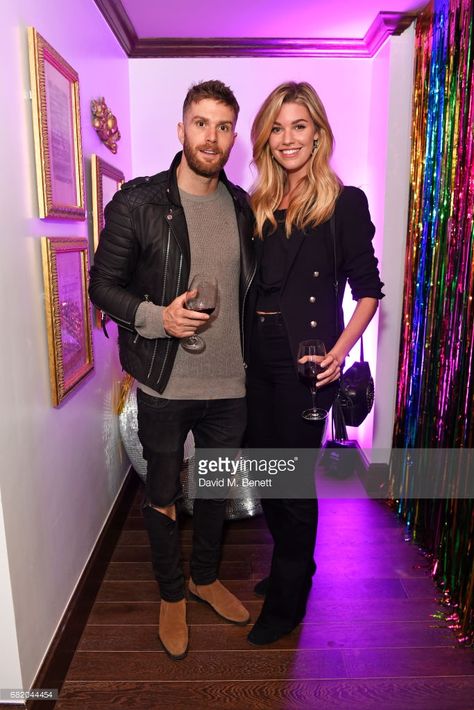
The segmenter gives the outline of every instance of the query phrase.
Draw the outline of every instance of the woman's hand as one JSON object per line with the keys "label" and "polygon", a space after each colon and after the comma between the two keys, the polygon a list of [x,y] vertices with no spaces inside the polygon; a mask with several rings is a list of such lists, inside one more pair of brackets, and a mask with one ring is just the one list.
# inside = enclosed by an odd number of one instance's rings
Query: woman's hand
{"label": "woman's hand", "polygon": [[316,385],[318,388],[326,385],[336,380],[338,380],[341,374],[341,366],[338,357],[331,351],[324,356],[304,356],[297,362],[303,364],[310,360],[316,361],[324,371],[317,375],[317,381]]}
{"label": "woman's hand", "polygon": [[334,381],[338,380],[341,374],[341,364],[335,354],[330,351],[322,360],[320,364],[322,368],[324,368],[323,372],[317,375],[317,389],[324,386]]}

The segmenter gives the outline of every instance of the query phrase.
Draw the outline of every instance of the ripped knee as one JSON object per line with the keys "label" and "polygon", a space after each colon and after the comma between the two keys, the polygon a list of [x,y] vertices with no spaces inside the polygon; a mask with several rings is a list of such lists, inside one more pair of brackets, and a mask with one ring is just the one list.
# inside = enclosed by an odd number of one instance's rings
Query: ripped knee
{"label": "ripped knee", "polygon": [[176,507],[173,503],[173,505],[164,507],[152,506],[154,509],[172,519],[172,520],[176,520]]}
{"label": "ripped knee", "polygon": [[152,504],[150,500],[146,500],[143,507],[150,507],[165,515],[174,521],[176,520],[176,508],[175,503],[167,506],[157,506]]}

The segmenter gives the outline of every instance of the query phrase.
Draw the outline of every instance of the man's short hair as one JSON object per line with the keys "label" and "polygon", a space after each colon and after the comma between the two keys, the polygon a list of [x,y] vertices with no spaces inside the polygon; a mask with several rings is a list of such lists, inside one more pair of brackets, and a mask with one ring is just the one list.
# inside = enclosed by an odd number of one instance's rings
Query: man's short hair
{"label": "man's short hair", "polygon": [[224,104],[232,108],[235,114],[235,121],[237,121],[240,108],[238,103],[232,90],[222,82],[218,80],[209,80],[192,85],[188,91],[183,104],[183,116],[193,102],[198,102],[205,99],[211,99]]}

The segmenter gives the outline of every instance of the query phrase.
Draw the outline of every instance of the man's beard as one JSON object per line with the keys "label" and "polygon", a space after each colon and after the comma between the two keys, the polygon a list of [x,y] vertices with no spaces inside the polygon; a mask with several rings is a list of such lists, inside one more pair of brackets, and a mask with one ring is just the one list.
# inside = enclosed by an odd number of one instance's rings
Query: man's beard
{"label": "man's beard", "polygon": [[[230,149],[225,155],[221,152],[217,155],[218,161],[212,165],[200,160],[198,152],[199,148],[193,150],[187,141],[185,136],[183,144],[183,151],[189,166],[197,175],[210,178],[218,176],[223,167],[227,162],[230,153]],[[204,146],[199,147],[203,148]]]}

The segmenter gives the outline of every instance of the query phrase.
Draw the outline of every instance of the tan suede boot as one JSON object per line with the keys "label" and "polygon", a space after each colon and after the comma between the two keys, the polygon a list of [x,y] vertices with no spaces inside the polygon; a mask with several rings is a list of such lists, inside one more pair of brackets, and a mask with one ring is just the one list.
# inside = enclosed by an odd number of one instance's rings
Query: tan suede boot
{"label": "tan suede boot", "polygon": [[186,656],[188,648],[188,627],[186,621],[186,599],[175,602],[169,602],[162,600],[160,606],[159,629],[159,638],[166,652],[171,659],[178,660]]}
{"label": "tan suede boot", "polygon": [[191,596],[210,605],[218,615],[229,621],[239,625],[243,625],[247,624],[250,618],[250,614],[242,604],[219,580],[207,585],[196,585],[191,578],[189,581],[189,591]]}

